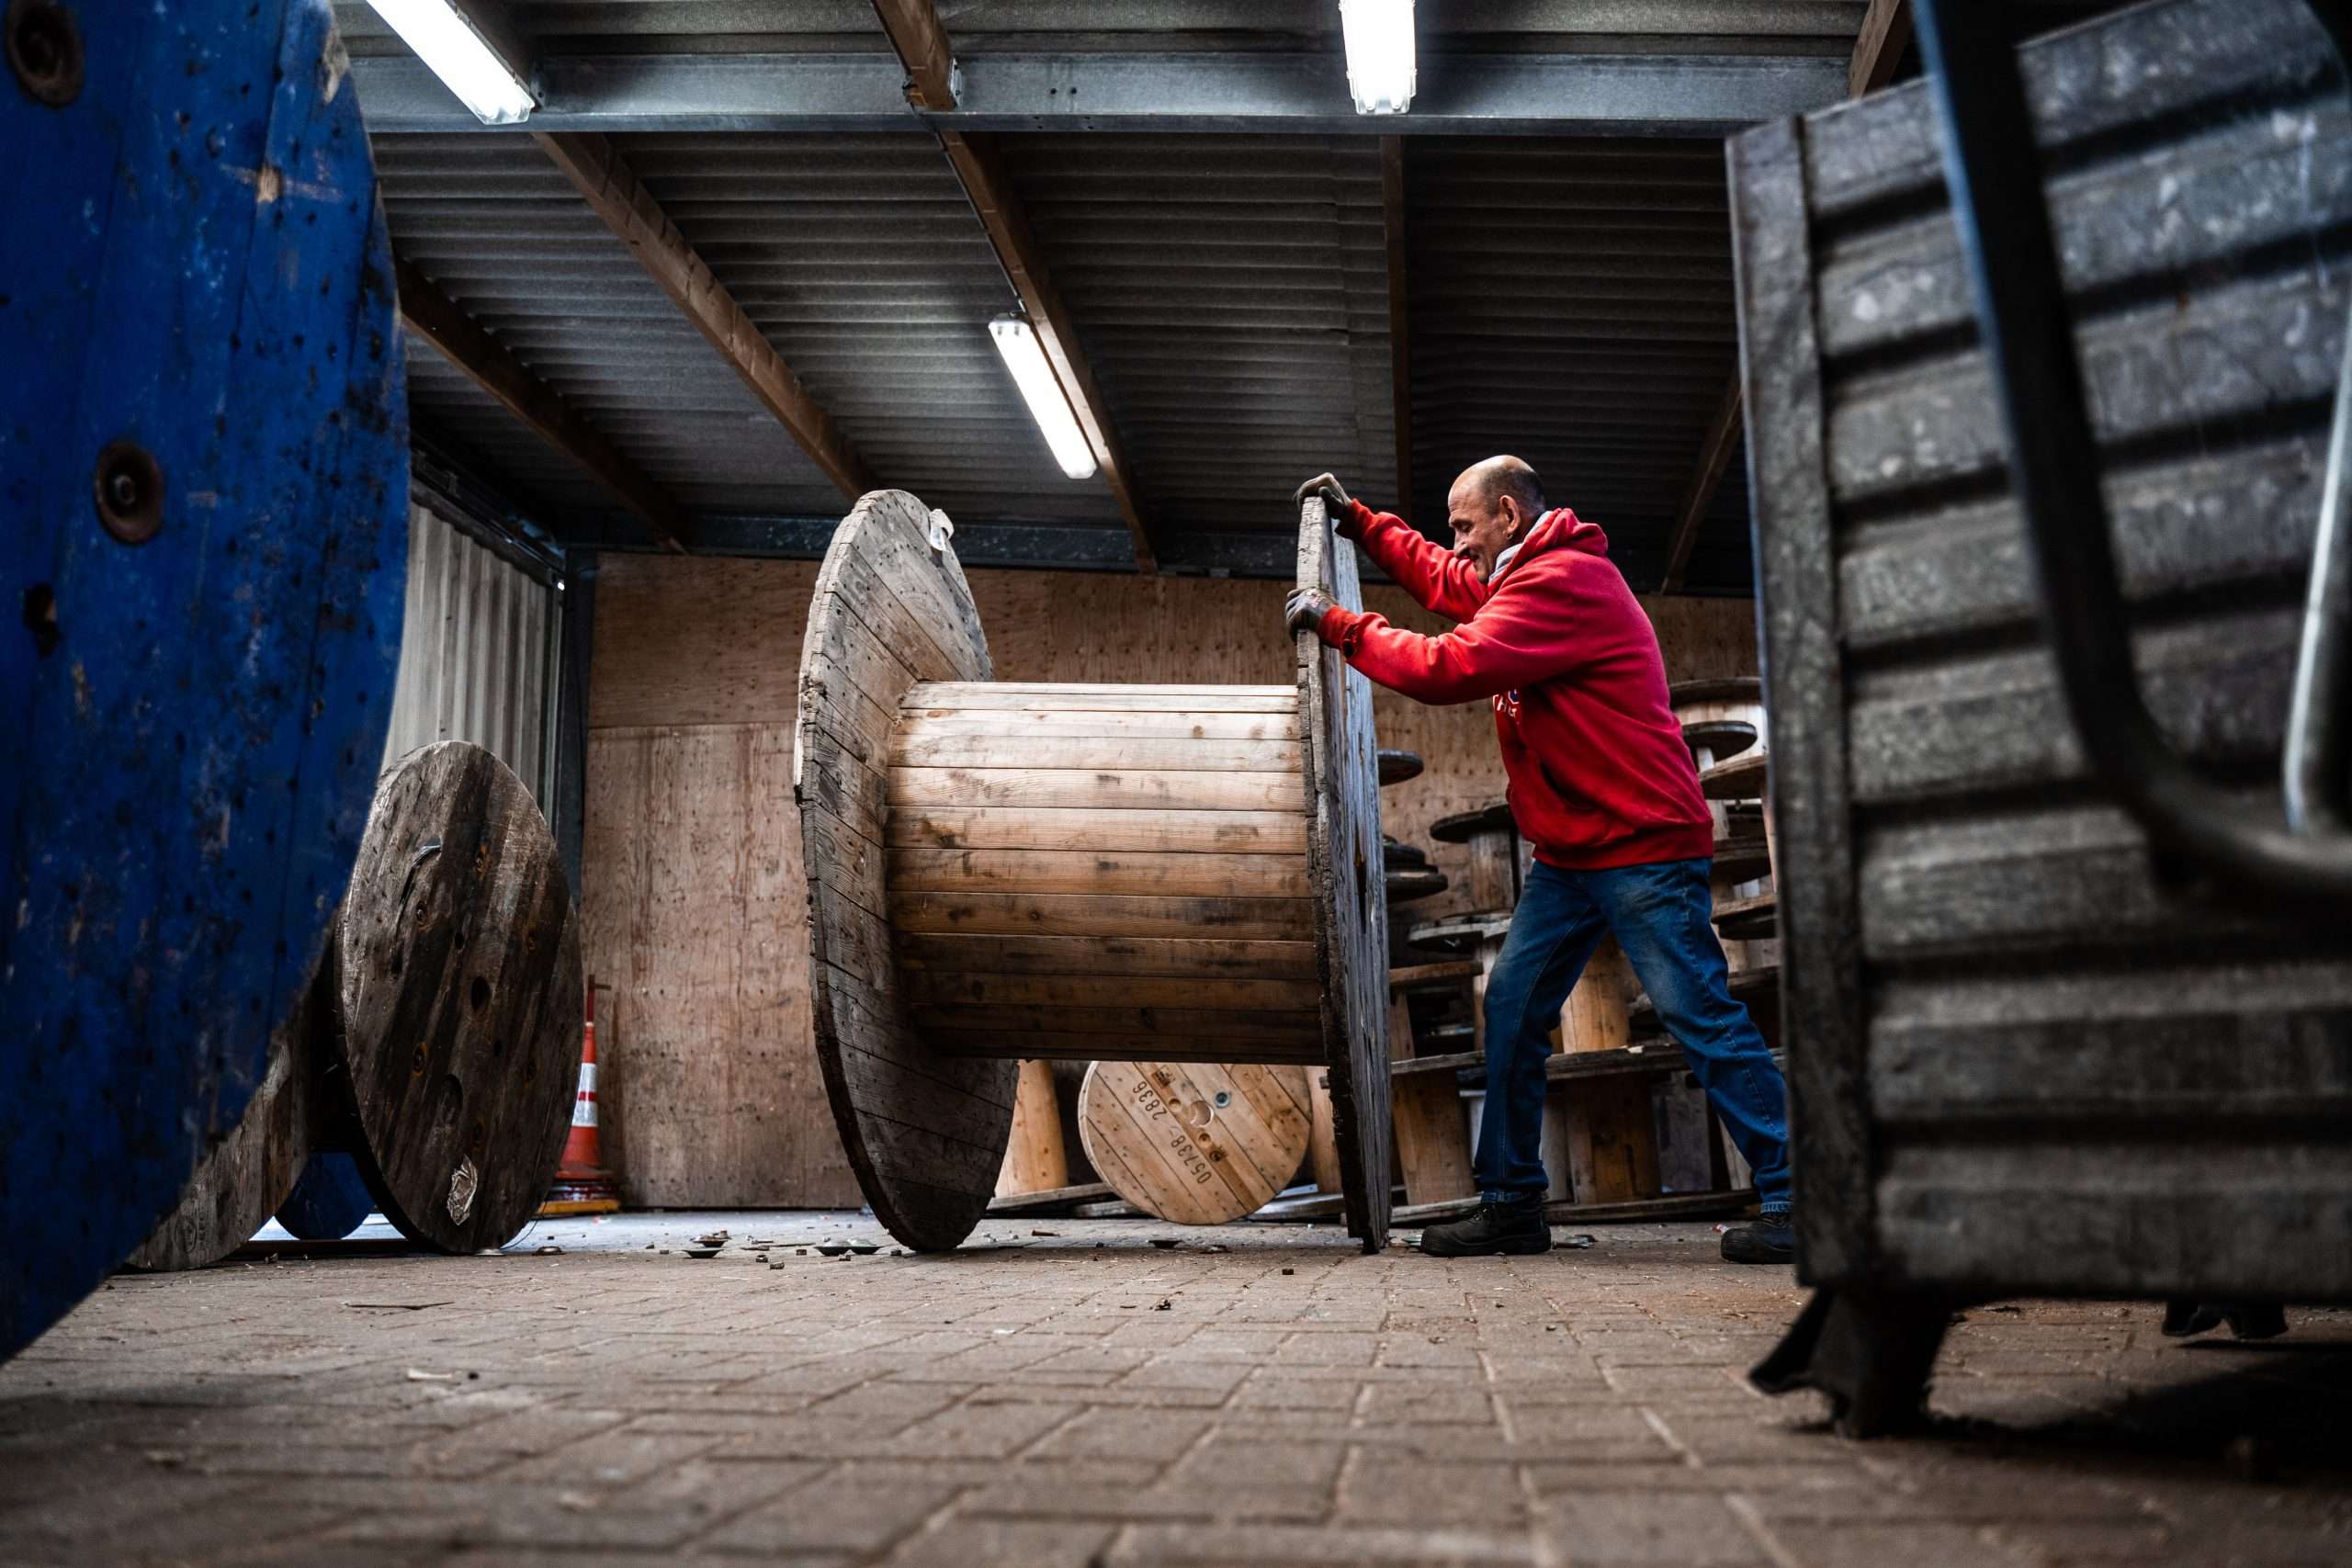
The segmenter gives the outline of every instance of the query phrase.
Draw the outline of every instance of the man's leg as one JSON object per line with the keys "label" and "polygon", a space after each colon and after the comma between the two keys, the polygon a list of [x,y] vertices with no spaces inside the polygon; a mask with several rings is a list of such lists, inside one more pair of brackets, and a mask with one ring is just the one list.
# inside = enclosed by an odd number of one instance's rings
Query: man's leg
{"label": "man's leg", "polygon": [[1744,1006],[1730,997],[1725,959],[1713,927],[1707,860],[1694,860],[1634,866],[1586,874],[1589,886],[1670,1035],[1684,1048],[1686,1059],[1754,1174],[1765,1222],[1751,1235],[1726,1235],[1725,1257],[1760,1251],[1737,1260],[1780,1261],[1792,1248],[1786,1216],[1791,1202],[1785,1081]]}
{"label": "man's leg", "polygon": [[1441,1257],[1544,1249],[1550,1240],[1540,1213],[1548,1185],[1540,1149],[1551,1026],[1604,930],[1601,915],[1575,876],[1538,863],[1532,868],[1501,952],[1487,979],[1484,1006],[1487,1092],[1474,1168],[1484,1202],[1477,1216],[1423,1231],[1423,1250]]}

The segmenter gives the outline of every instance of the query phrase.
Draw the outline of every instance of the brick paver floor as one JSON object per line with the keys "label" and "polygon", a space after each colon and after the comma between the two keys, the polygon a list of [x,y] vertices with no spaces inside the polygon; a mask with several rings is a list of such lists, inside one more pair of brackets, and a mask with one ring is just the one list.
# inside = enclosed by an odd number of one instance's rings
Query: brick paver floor
{"label": "brick paver floor", "polygon": [[[1761,1399],[1742,1380],[1801,1302],[1787,1273],[1722,1266],[1706,1225],[1611,1227],[1593,1248],[1525,1259],[1439,1262],[1399,1248],[1368,1259],[1329,1226],[1189,1230],[1119,1222],[994,1222],[956,1255],[907,1258],[856,1215],[642,1216],[544,1225],[501,1256],[249,1262],[179,1277],[121,1276],[0,1373],[0,1562],[676,1563],[753,1559],[804,1563],[1674,1563],[1821,1568],[2059,1563],[2352,1564],[2352,1313],[2297,1313],[2294,1336],[2267,1347],[2165,1342],[2148,1304],[2016,1303],[1969,1311],[1940,1362],[1930,1435],[1855,1445],[1825,1429],[1818,1401]],[[718,1224],[733,1237],[715,1259],[685,1258],[684,1238]],[[852,1235],[883,1244],[872,1256],[823,1257],[816,1240]]]}

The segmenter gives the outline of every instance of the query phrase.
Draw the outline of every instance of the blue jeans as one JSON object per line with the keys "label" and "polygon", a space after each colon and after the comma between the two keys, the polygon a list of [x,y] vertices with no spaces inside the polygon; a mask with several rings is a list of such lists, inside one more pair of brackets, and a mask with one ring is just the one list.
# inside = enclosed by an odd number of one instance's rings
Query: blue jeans
{"label": "blue jeans", "polygon": [[1711,921],[1710,861],[1703,859],[1573,872],[1534,863],[1485,994],[1486,1097],[1475,1164],[1480,1189],[1490,1199],[1541,1194],[1548,1186],[1539,1147],[1550,1040],[1564,1002],[1605,931],[1613,934],[1738,1149],[1753,1168],[1762,1208],[1769,1212],[1790,1206],[1785,1083],[1746,1009],[1728,994],[1726,962]]}

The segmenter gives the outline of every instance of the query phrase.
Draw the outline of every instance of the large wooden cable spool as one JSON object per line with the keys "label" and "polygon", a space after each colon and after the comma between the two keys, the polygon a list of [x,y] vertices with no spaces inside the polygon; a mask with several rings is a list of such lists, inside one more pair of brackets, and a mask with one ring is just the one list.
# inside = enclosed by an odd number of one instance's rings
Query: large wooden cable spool
{"label": "large wooden cable spool", "polygon": [[517,777],[483,748],[447,741],[406,754],[383,774],[330,949],[299,1010],[274,1041],[269,1074],[237,1128],[207,1157],[173,1213],[132,1259],[145,1269],[196,1268],[227,1256],[286,1203],[309,1163],[333,1152],[349,1155],[368,1193],[406,1236],[461,1255],[504,1243],[532,1218],[560,1160],[579,1076],[583,1004],[578,921],[550,829]]}
{"label": "large wooden cable spool", "polygon": [[8,8],[14,82],[0,84],[0,143],[17,172],[0,184],[0,414],[7,503],[0,536],[0,709],[8,718],[0,772],[0,1360],[46,1330],[155,1231],[209,1149],[232,1133],[269,1071],[270,1041],[303,994],[357,842],[390,710],[406,558],[408,430],[391,256],[366,136],[327,6],[271,0],[78,1]]}
{"label": "large wooden cable spool", "polygon": [[[933,541],[929,512],[904,491],[864,496],[836,533],[820,573],[803,656],[795,773],[811,901],[812,983],[820,1060],[845,1150],[878,1219],[907,1246],[938,1250],[960,1244],[992,1197],[1008,1143],[1019,1058],[1287,1064],[1329,1071],[1351,1229],[1371,1247],[1385,1244],[1388,1184],[1384,895],[1369,686],[1310,636],[1298,639],[1298,681],[1281,686],[997,683],[977,612],[951,544]],[[1335,548],[1318,501],[1301,508],[1300,581],[1359,604],[1353,551]]]}
{"label": "large wooden cable spool", "polygon": [[1292,1182],[1308,1151],[1311,1112],[1307,1070],[1297,1066],[1098,1061],[1087,1072],[1079,1101],[1081,1139],[1088,1159],[1119,1196],[1153,1217],[1185,1224],[1223,1224],[1254,1213]]}

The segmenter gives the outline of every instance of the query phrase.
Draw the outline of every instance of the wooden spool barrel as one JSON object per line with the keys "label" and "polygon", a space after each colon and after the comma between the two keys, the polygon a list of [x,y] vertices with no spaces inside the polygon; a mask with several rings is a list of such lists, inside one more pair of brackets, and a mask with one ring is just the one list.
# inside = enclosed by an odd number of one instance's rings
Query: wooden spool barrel
{"label": "wooden spool barrel", "polygon": [[[68,7],[12,6],[9,25],[50,17],[79,30],[88,59],[57,103],[40,101],[24,80],[0,84],[0,141],[15,171],[0,186],[0,430],[7,431],[0,697],[8,736],[0,767],[0,871],[8,926],[0,1000],[0,1360],[46,1330],[157,1229],[211,1147],[231,1134],[268,1072],[270,1043],[305,989],[356,849],[390,710],[406,563],[408,434],[392,262],[359,112],[325,6],[277,0],[76,0]],[[289,174],[257,203],[256,169]]]}
{"label": "wooden spool barrel", "polygon": [[1464,870],[1456,884],[1462,890],[1462,907],[1474,911],[1507,913],[1517,906],[1523,884],[1521,841],[1508,806],[1499,802],[1476,811],[1457,814],[1439,819],[1430,830],[1437,841],[1464,845]]}
{"label": "wooden spool barrel", "polygon": [[273,1049],[271,1076],[233,1134],[205,1161],[176,1208],[133,1260],[156,1269],[198,1267],[228,1255],[286,1202],[307,1162],[329,1151],[347,1154],[384,1215],[413,1241],[461,1255],[506,1242],[533,1217],[560,1159],[577,1089],[584,1010],[577,919],[550,829],[517,777],[483,748],[447,741],[408,753],[384,773],[335,929],[332,956]]}
{"label": "wooden spool barrel", "polygon": [[1293,1180],[1308,1151],[1311,1111],[1306,1069],[1294,1066],[1099,1061],[1088,1071],[1079,1100],[1082,1146],[1100,1175],[1121,1197],[1151,1216],[1183,1224],[1218,1224],[1255,1213]]}
{"label": "wooden spool barrel", "polygon": [[[1329,1071],[1350,1229],[1370,1247],[1385,1245],[1388,1188],[1385,905],[1369,685],[1308,635],[1296,640],[1298,681],[1280,687],[997,683],[967,583],[944,535],[934,547],[928,511],[904,491],[864,496],[836,533],[820,572],[804,649],[794,773],[811,902],[812,985],[820,1059],[844,1148],[878,1219],[910,1247],[941,1250],[961,1243],[992,1196],[1010,1135],[1018,1058],[1294,1064]],[[1336,548],[1318,501],[1301,510],[1299,581],[1360,604],[1352,548]]]}

